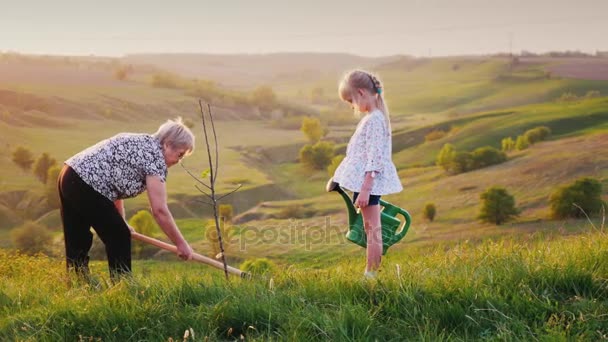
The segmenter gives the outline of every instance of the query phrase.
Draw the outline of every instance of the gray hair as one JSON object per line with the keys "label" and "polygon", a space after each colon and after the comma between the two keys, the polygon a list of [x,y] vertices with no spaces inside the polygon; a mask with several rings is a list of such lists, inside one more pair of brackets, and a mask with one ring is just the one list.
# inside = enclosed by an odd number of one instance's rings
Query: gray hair
{"label": "gray hair", "polygon": [[165,143],[173,147],[187,148],[186,155],[190,155],[194,151],[195,136],[187,126],[182,122],[182,118],[179,117],[174,120],[168,120],[159,127],[156,133],[152,134],[156,139],[160,141],[161,145]]}

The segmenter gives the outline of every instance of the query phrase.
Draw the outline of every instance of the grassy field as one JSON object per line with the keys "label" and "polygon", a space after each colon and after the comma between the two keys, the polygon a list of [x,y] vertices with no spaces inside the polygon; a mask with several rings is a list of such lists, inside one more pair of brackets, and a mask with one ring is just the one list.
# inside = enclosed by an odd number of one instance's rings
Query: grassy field
{"label": "grassy field", "polygon": [[450,340],[565,340],[594,341],[608,338],[608,297],[606,256],[608,247],[605,231],[588,226],[576,236],[537,235],[528,240],[512,238],[488,240],[481,243],[467,242],[392,253],[384,262],[384,268],[377,281],[364,281],[361,272],[361,255],[326,264],[322,269],[311,269],[288,263],[282,264],[271,273],[255,276],[251,281],[234,279],[226,283],[220,271],[193,264],[162,262],[136,262],[134,278],[112,286],[108,284],[104,263],[92,265],[98,280],[97,286],[79,285],[67,287],[62,262],[44,257],[29,257],[0,252],[0,313],[0,339],[50,341],[61,340],[134,340],[165,341],[169,339],[194,341],[243,339],[250,340]]}

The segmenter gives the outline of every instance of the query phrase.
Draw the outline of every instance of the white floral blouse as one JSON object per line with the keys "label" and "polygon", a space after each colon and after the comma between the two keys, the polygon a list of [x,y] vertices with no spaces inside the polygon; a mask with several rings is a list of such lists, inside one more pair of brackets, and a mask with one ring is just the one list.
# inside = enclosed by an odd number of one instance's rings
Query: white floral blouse
{"label": "white floral blouse", "polygon": [[345,157],[334,173],[333,180],[350,191],[360,192],[365,176],[365,172],[373,171],[377,172],[372,185],[371,195],[385,195],[402,191],[403,189],[394,164],[391,159],[392,151],[392,138],[388,133],[384,115],[379,109],[369,113],[362,118],[348,144]]}
{"label": "white floral blouse", "polygon": [[95,190],[112,201],[137,196],[146,190],[146,176],[151,175],[159,176],[164,183],[166,179],[168,171],[160,143],[156,138],[148,134],[122,133],[93,145],[70,158],[64,163],[71,167],[81,178],[87,184]]}

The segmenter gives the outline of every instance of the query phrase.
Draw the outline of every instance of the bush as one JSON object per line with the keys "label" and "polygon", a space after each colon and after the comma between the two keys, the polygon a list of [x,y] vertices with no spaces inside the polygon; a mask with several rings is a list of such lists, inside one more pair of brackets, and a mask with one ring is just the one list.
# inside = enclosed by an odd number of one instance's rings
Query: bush
{"label": "bush", "polygon": [[458,151],[454,153],[452,162],[450,164],[448,171],[452,173],[457,174],[465,172],[472,170],[474,165],[474,161],[471,153],[467,152]]}
{"label": "bush", "polygon": [[300,151],[300,162],[314,169],[320,170],[325,169],[331,162],[334,155],[334,144],[330,142],[321,141],[313,145],[305,145]]}
{"label": "bush", "polygon": [[475,150],[470,154],[473,160],[473,169],[476,169],[502,163],[508,159],[505,153],[494,148],[489,146],[485,146],[487,147],[482,147]]}
{"label": "bush", "polygon": [[330,164],[327,168],[328,173],[330,177],[334,177],[333,176],[336,170],[342,161],[345,157],[345,155],[338,155],[333,157]]}
{"label": "bush", "polygon": [[507,138],[502,139],[501,144],[501,150],[505,152],[508,152],[514,150],[515,146],[515,142],[511,137],[507,137]]}
{"label": "bush", "polygon": [[436,215],[436,208],[434,204],[432,203],[427,203],[424,208],[423,211],[424,217],[428,220],[432,222],[434,219]]}
{"label": "bush", "polygon": [[32,152],[28,149],[22,146],[18,146],[14,151],[12,155],[12,161],[18,166],[25,171],[29,171],[34,161]]}
{"label": "bush", "polygon": [[528,148],[530,144],[526,136],[522,135],[520,136],[518,136],[515,144],[515,148],[520,151]]}
{"label": "bush", "polygon": [[248,272],[254,275],[259,275],[268,273],[272,273],[277,267],[272,261],[266,258],[258,258],[251,260],[247,260],[240,265],[240,269],[244,271]]}
{"label": "bush", "polygon": [[320,139],[328,134],[328,130],[322,127],[321,121],[317,118],[309,117],[303,117],[301,127],[300,129],[306,136],[311,143],[317,143]]}
{"label": "bush", "polygon": [[567,103],[574,102],[578,101],[579,99],[576,94],[569,92],[565,93],[563,93],[557,100],[557,102],[563,103]]}
{"label": "bush", "polygon": [[56,164],[56,160],[50,157],[48,153],[45,152],[38,158],[34,164],[33,172],[36,177],[44,184],[46,184],[48,179],[48,170]]}
{"label": "bush", "polygon": [[482,201],[480,213],[478,218],[485,222],[493,223],[499,225],[511,219],[519,214],[519,211],[516,209],[514,197],[509,194],[504,188],[498,187],[491,187],[479,196]]}
{"label": "bush", "polygon": [[586,93],[585,98],[588,99],[597,98],[601,96],[600,92],[596,90],[591,90]]}
{"label": "bush", "polygon": [[545,126],[541,126],[529,130],[524,133],[524,136],[530,144],[534,144],[541,141],[545,140],[551,133],[551,129]]}
{"label": "bush", "polygon": [[586,213],[589,217],[598,214],[602,207],[606,205],[601,198],[602,190],[602,184],[597,180],[590,178],[581,178],[571,185],[562,187],[551,194],[550,198],[551,214],[553,218],[561,219],[570,217],[577,218],[584,217]]}
{"label": "bush", "polygon": [[48,252],[48,248],[51,244],[52,240],[51,234],[47,228],[42,225],[32,221],[28,221],[11,232],[12,241],[15,247],[24,253],[32,255],[38,253],[44,253]]}
{"label": "bush", "polygon": [[446,171],[449,171],[450,165],[453,161],[455,152],[453,145],[449,144],[444,144],[437,157],[436,164],[437,165],[442,168]]}

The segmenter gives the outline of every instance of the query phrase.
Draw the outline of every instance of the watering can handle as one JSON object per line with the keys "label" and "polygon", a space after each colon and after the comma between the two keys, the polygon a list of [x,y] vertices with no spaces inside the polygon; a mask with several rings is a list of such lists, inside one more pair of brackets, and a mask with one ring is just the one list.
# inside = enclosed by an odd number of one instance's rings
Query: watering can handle
{"label": "watering can handle", "polygon": [[[397,212],[395,216],[399,215],[403,216],[405,220],[403,225],[399,231],[399,232],[395,234],[392,238],[395,242],[400,240],[404,237],[408,230],[411,224],[412,219],[409,213],[409,212],[402,208],[397,207]],[[381,204],[384,206],[389,203],[387,203],[382,200],[380,200]]]}

